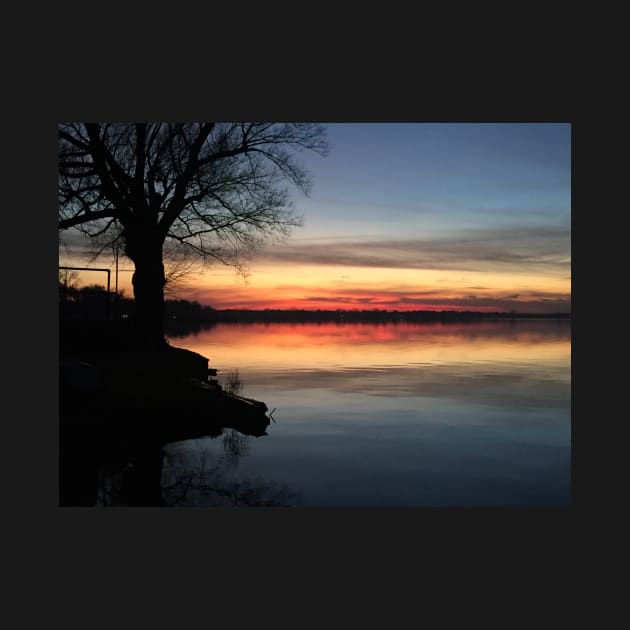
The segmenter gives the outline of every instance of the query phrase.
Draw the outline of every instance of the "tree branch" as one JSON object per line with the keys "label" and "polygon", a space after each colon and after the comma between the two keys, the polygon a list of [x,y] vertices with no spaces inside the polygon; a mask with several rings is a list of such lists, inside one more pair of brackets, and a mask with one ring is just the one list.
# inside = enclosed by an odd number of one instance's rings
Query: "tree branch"
{"label": "tree branch", "polygon": [[159,223],[162,233],[166,236],[172,224],[184,207],[184,197],[186,189],[191,179],[200,166],[198,157],[202,147],[215,125],[215,123],[204,123],[200,128],[197,138],[190,147],[186,166],[184,171],[177,179],[173,197],[167,209]]}
{"label": "tree branch", "polygon": [[101,182],[103,191],[114,205],[122,212],[129,212],[130,205],[128,201],[122,194],[119,186],[113,179],[107,168],[105,155],[107,152],[98,134],[98,125],[90,124],[86,124],[86,129],[92,142],[90,149],[90,153],[93,159],[95,168]]}
{"label": "tree branch", "polygon": [[[145,148],[146,142],[146,123],[138,123],[135,125],[136,133],[136,160],[134,178],[134,182],[136,197],[145,201],[144,188],[144,175],[146,156]],[[145,203],[145,209],[147,208],[147,204]]]}
{"label": "tree branch", "polygon": [[59,229],[63,230],[80,224],[86,223],[103,218],[118,218],[118,212],[117,214],[113,208],[108,210],[97,211],[88,212],[65,219],[59,220]]}

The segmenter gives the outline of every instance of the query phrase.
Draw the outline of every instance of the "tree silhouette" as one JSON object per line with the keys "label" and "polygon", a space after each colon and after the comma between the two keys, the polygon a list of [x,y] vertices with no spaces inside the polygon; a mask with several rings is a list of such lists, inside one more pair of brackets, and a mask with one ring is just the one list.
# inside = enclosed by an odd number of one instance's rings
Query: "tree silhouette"
{"label": "tree silhouette", "polygon": [[325,156],[327,150],[325,130],[321,125],[306,123],[281,124],[275,123],[61,123],[59,130],[59,226],[61,230],[75,228],[94,239],[102,249],[120,243],[126,256],[134,263],[135,330],[138,343],[152,349],[165,344],[163,326],[165,274],[163,260],[165,244],[194,253],[207,261],[216,261],[242,269],[244,253],[261,246],[271,237],[287,234],[302,221],[293,211],[285,183],[291,183],[304,193],[308,192],[310,183],[308,175],[295,158],[295,152],[310,150]]}
{"label": "tree silhouette", "polygon": [[78,281],[79,275],[77,271],[64,269],[59,269],[59,295],[60,301],[74,301],[78,289]]}

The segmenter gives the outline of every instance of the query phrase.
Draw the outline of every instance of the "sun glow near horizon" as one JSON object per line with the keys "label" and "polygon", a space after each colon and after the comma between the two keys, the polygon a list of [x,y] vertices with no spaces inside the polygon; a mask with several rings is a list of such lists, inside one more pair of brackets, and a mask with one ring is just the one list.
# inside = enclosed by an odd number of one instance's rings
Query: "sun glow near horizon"
{"label": "sun glow near horizon", "polygon": [[407,311],[412,310],[469,310],[488,311],[521,309],[525,312],[565,312],[570,310],[570,279],[525,272],[472,272],[432,269],[428,270],[410,269],[343,267],[320,265],[300,265],[260,264],[254,265],[247,279],[237,277],[233,271],[225,269],[213,269],[202,276],[181,295],[219,309],[249,309],[360,310],[371,309]]}
{"label": "sun glow near horizon", "polygon": [[[219,266],[191,274],[180,288],[174,291],[174,297],[191,300],[216,309],[343,310],[465,310],[485,312],[515,310],[521,312],[544,313],[570,311],[571,277],[558,277],[524,271],[501,272],[346,267],[321,265],[253,264],[246,277],[238,275],[235,270]],[[132,271],[128,262],[119,272],[118,287],[128,298],[134,294],[131,282]],[[80,285],[95,284],[105,285],[106,277],[102,272],[80,272]],[[115,285],[115,267],[110,267],[112,272],[110,280],[112,291]],[[73,260],[73,265],[80,266],[80,260]]]}

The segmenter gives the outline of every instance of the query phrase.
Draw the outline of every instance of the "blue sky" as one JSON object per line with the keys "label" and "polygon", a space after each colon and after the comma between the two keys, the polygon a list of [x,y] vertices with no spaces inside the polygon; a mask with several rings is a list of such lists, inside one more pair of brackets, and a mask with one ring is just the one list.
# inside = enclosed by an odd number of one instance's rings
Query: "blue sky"
{"label": "blue sky", "polygon": [[309,199],[299,199],[299,208],[305,212],[306,223],[299,236],[329,235],[334,231],[338,237],[346,235],[407,233],[417,229],[423,236],[467,228],[544,225],[569,227],[570,223],[570,124],[396,124],[328,124],[328,135],[332,150],[326,158],[304,154],[303,161],[313,176],[313,187]]}

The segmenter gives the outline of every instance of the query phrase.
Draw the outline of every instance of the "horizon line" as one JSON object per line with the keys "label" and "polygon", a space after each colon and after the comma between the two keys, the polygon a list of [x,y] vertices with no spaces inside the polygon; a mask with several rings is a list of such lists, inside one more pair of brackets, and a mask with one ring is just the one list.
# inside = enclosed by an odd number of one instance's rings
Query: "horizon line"
{"label": "horizon line", "polygon": [[527,311],[494,311],[464,310],[449,309],[445,310],[427,309],[406,310],[388,309],[317,309],[295,308],[286,309],[272,308],[261,308],[257,309],[245,308],[217,308],[195,301],[188,300],[180,298],[169,298],[164,302],[186,302],[192,304],[197,303],[203,308],[219,313],[226,312],[267,313],[271,312],[286,313],[363,313],[398,314],[404,315],[415,314],[468,314],[488,316],[489,315],[506,315],[513,316],[517,315],[538,316],[542,316],[546,317],[556,315],[570,316],[572,311],[557,311],[549,313],[543,313]]}

